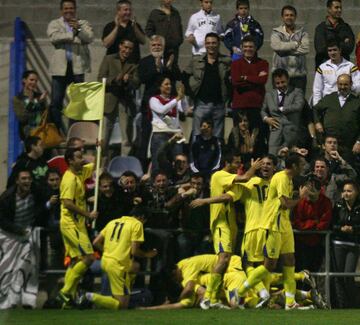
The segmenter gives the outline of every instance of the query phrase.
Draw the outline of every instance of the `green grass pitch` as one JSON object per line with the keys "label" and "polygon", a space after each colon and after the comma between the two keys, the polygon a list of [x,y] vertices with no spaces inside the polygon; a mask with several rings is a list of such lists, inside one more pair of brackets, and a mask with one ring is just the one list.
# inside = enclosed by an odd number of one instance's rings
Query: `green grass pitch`
{"label": "green grass pitch", "polygon": [[181,325],[198,324],[237,324],[252,325],[250,324],[293,325],[299,324],[304,325],[318,324],[337,325],[343,325],[360,324],[360,310],[322,310],[300,311],[268,310],[216,310],[204,311],[197,309],[189,310],[157,311],[122,311],[86,310],[82,311],[72,310],[16,310],[0,311],[0,325],[29,325],[33,324],[62,325],[83,325],[140,324],[148,325],[155,324]]}

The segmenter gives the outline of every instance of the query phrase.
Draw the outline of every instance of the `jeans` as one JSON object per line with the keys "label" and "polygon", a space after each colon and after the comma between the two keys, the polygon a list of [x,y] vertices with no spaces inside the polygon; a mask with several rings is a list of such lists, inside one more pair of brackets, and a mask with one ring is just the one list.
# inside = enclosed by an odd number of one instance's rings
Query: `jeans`
{"label": "jeans", "polygon": [[[336,272],[355,272],[359,255],[359,246],[352,246],[344,244],[334,244],[334,268]],[[335,285],[337,304],[339,308],[346,308],[354,307],[354,298],[357,294],[355,283],[353,277],[336,277],[335,280]]]}
{"label": "jeans", "polygon": [[84,74],[77,75],[73,75],[72,64],[68,62],[66,74],[65,76],[52,76],[51,98],[50,111],[52,120],[60,131],[61,129],[66,135],[66,128],[62,120],[62,115],[63,103],[67,86],[72,82],[77,83],[84,82]]}
{"label": "jeans", "polygon": [[201,123],[203,119],[207,118],[212,120],[214,125],[213,130],[213,135],[220,139],[224,139],[224,130],[225,112],[225,108],[223,103],[216,104],[212,103],[205,103],[199,100],[196,100],[194,113],[193,120],[193,136],[200,135],[200,129]]}

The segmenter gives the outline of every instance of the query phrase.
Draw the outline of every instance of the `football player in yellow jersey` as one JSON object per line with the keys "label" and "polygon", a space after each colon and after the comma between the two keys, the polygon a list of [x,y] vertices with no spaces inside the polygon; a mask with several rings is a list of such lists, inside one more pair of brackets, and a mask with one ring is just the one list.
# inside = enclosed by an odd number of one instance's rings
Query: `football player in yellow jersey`
{"label": "football player in yellow jersey", "polygon": [[223,275],[228,267],[231,256],[233,252],[237,234],[237,230],[236,217],[233,203],[241,198],[242,187],[236,185],[236,183],[248,181],[261,166],[261,160],[259,159],[252,163],[251,168],[243,175],[236,174],[241,164],[241,154],[229,152],[223,156],[224,166],[222,170],[214,173],[211,178],[210,187],[210,198],[200,199],[194,200],[190,206],[194,208],[206,204],[211,204],[210,209],[210,229],[212,233],[214,248],[215,252],[218,256],[218,260],[211,273],[211,277],[203,299],[200,304],[201,308],[206,310],[210,308],[222,308],[222,305],[218,298],[218,294]]}
{"label": "football player in yellow jersey", "polygon": [[60,221],[60,228],[66,252],[66,256],[70,256],[72,262],[65,275],[64,286],[60,291],[57,298],[62,304],[63,308],[70,306],[75,295],[78,283],[94,259],[92,245],[88,235],[85,222],[87,218],[92,220],[96,218],[98,214],[96,211],[89,212],[86,208],[85,191],[85,180],[91,176],[95,167],[94,163],[85,164],[82,153],[82,149],[78,148],[68,148],[65,153],[65,160],[69,166],[63,176],[60,186],[61,214]]}
{"label": "football player in yellow jersey", "polygon": [[109,279],[112,297],[100,295],[100,294],[88,292],[80,298],[80,304],[87,300],[99,307],[116,310],[119,309],[126,309],[128,306],[130,290],[129,279],[129,273],[132,268],[132,256],[147,258],[151,258],[157,255],[157,251],[154,249],[145,253],[139,246],[144,241],[143,226],[142,222],[144,215],[144,211],[139,205],[132,210],[131,216],[126,216],[110,221],[95,239],[93,243],[96,248],[103,252],[101,263],[102,269],[106,272]]}
{"label": "football player in yellow jersey", "polygon": [[[200,286],[199,280],[201,275],[206,274],[210,275],[218,260],[218,256],[214,254],[205,254],[191,257],[179,261],[171,273],[171,277],[174,282],[181,285],[182,289],[179,299],[179,302],[171,304],[167,304],[145,308],[143,309],[177,309],[194,307],[196,305],[198,290]],[[229,265],[226,271],[226,274],[240,273],[244,277],[241,282],[243,282],[246,276],[242,269],[241,257],[232,254]],[[232,275],[224,284],[230,285],[232,291],[233,286],[234,277]],[[210,279],[206,277],[206,285],[208,285]],[[201,289],[201,298],[204,293]],[[223,304],[220,308],[226,308]]]}
{"label": "football player in yellow jersey", "polygon": [[283,261],[283,270],[284,286],[286,298],[286,310],[295,309],[301,309],[295,300],[296,285],[295,278],[294,238],[290,219],[290,210],[295,207],[299,200],[307,195],[307,187],[300,187],[299,192],[299,199],[293,199],[293,186],[292,181],[294,177],[298,176],[302,173],[306,163],[304,157],[296,153],[292,153],[285,159],[285,170],[276,173],[271,180],[268,192],[268,196],[263,209],[263,217],[260,222],[259,227],[267,230],[267,237],[264,249],[264,265],[259,266],[253,271],[240,289],[238,294],[242,295],[248,290],[264,279],[269,276],[271,271],[275,269],[280,254]]}
{"label": "football player in yellow jersey", "polygon": [[[243,184],[245,188],[242,196],[240,200],[244,204],[245,214],[245,224],[244,235],[242,245],[242,256],[247,276],[253,271],[255,267],[264,262],[263,249],[266,239],[266,229],[259,229],[259,225],[263,216],[263,208],[266,199],[271,178],[274,174],[277,164],[277,158],[270,154],[262,158],[262,164],[260,170],[260,176],[254,176],[247,182]],[[270,297],[268,285],[265,286],[261,281],[255,288],[261,298],[257,307],[258,308],[262,307],[266,304]]]}

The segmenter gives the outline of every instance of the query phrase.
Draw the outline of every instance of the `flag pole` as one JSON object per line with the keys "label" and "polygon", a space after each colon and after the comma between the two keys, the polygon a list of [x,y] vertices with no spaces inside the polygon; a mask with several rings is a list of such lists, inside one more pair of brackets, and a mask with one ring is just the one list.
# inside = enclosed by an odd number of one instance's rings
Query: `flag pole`
{"label": "flag pole", "polygon": [[[101,157],[101,150],[102,152],[101,144],[103,129],[103,116],[104,114],[103,112],[100,120],[99,123],[98,138],[98,142],[96,148],[96,170],[95,187],[94,202],[94,206],[93,211],[97,211],[98,206],[99,184],[100,171]],[[102,81],[103,88],[102,90],[103,94],[102,99],[103,97],[102,106],[102,113],[103,111],[104,112],[105,100],[105,96],[106,78],[103,78]],[[92,223],[92,228],[95,229],[96,222],[95,218]]]}

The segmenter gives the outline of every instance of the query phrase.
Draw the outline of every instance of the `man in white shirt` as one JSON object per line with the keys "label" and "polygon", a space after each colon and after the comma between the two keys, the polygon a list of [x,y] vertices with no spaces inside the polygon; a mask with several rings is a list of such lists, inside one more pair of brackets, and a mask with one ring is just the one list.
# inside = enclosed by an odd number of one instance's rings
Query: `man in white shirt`
{"label": "man in white shirt", "polygon": [[345,74],[351,75],[353,81],[351,90],[356,93],[360,93],[360,73],[357,66],[342,57],[341,50],[339,45],[336,41],[332,41],[328,43],[328,55],[331,58],[322,64],[317,68],[314,80],[313,89],[313,98],[312,102],[314,106],[325,96],[333,92],[337,91],[337,80],[340,75]]}
{"label": "man in white shirt", "polygon": [[193,55],[200,55],[206,53],[205,42],[205,36],[209,33],[213,32],[221,35],[223,31],[220,15],[213,12],[212,8],[213,6],[213,0],[200,0],[201,6],[201,10],[197,12],[190,17],[186,32],[185,33],[186,40],[193,45],[192,50]]}

